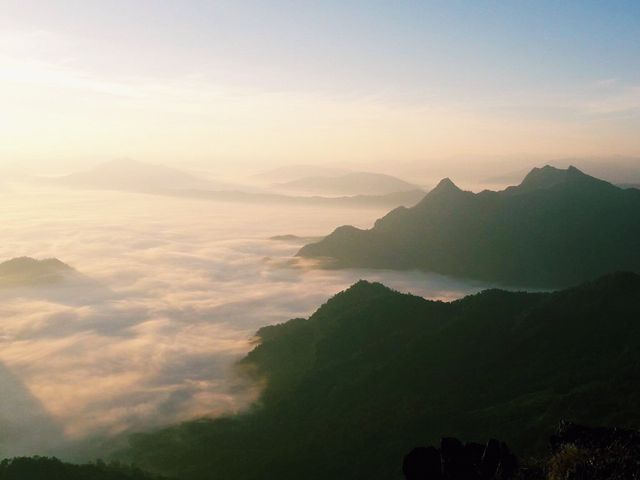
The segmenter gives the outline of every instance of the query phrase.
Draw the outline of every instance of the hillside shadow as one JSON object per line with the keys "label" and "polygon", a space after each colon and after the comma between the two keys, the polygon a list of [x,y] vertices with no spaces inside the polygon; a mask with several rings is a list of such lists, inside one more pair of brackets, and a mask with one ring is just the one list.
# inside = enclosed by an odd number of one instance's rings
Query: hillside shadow
{"label": "hillside shadow", "polygon": [[20,455],[46,454],[61,447],[64,440],[63,430],[50,416],[42,404],[29,390],[18,377],[7,368],[4,364],[0,363],[0,459]]}

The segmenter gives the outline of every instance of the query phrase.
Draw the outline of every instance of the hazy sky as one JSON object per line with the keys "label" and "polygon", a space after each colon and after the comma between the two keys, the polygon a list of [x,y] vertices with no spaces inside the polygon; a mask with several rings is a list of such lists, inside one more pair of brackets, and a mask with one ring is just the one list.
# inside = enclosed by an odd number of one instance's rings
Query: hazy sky
{"label": "hazy sky", "polygon": [[209,163],[214,166],[238,162],[288,163],[409,161],[454,156],[535,156],[640,155],[640,1],[358,1],[40,0],[1,0],[0,15],[0,165],[29,162],[86,162],[123,156],[166,163]]}

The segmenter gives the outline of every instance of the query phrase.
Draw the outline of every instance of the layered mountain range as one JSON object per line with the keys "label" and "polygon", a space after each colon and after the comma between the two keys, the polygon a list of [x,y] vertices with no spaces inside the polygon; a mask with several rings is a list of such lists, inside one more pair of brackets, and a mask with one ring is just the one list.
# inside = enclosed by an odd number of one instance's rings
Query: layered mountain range
{"label": "layered mountain range", "polygon": [[562,169],[547,166],[531,170],[520,184],[501,191],[484,191],[477,193],[461,190],[450,179],[444,179],[415,206],[397,208],[375,222],[373,228],[366,230],[344,225],[320,241],[305,246],[299,251],[298,256],[323,259],[323,265],[334,268],[357,267],[396,269],[417,269],[455,276],[520,286],[539,287],[563,287],[579,283],[616,270],[640,271],[640,190],[622,188],[590,176],[573,167]]}

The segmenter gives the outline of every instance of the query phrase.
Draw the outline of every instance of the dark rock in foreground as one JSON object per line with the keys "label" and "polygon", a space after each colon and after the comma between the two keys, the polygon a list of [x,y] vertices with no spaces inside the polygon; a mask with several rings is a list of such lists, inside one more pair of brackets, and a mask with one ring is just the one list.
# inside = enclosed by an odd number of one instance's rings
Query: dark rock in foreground
{"label": "dark rock in foreground", "polygon": [[440,448],[430,447],[417,447],[404,457],[402,469],[406,480],[514,480],[517,470],[517,459],[505,444],[494,439],[489,440],[486,445],[471,442],[464,444],[456,438],[442,438]]}
{"label": "dark rock in foreground", "polygon": [[521,464],[504,443],[492,439],[485,445],[474,443],[464,443],[454,438],[443,438],[440,447],[416,447],[404,457],[402,468],[405,480],[631,480],[640,479],[640,431],[626,429],[584,426],[562,421],[549,442],[550,452],[546,458],[526,461]]}

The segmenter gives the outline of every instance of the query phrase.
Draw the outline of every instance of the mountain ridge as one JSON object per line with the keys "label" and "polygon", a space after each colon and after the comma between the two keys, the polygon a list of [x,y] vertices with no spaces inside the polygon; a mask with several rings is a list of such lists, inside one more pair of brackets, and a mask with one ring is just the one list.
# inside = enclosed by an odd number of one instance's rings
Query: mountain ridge
{"label": "mountain ridge", "polygon": [[116,159],[96,165],[88,170],[77,172],[50,180],[57,184],[71,187],[152,193],[156,191],[167,190],[194,189],[198,188],[205,189],[215,189],[225,190],[232,187],[224,183],[200,178],[180,169],[158,164],[148,163],[130,159]]}
{"label": "mountain ridge", "polygon": [[311,176],[273,185],[274,188],[287,190],[302,191],[318,194],[361,195],[386,195],[401,192],[420,190],[419,186],[390,175],[368,172],[351,172],[333,176]]}
{"label": "mountain ridge", "polygon": [[320,241],[303,246],[297,256],[325,259],[325,266],[332,268],[354,267],[396,269],[418,269],[454,276],[521,286],[549,288],[562,287],[586,281],[611,271],[626,269],[640,271],[640,191],[631,189],[625,190],[581,172],[573,167],[563,170],[547,166],[530,172],[520,184],[497,192],[487,190],[477,193],[462,190],[448,179],[444,179],[417,204],[409,208],[398,207],[377,220],[372,229],[364,230],[342,226]]}
{"label": "mountain ridge", "polygon": [[503,439],[520,455],[544,451],[544,438],[562,418],[628,427],[640,424],[640,375],[640,275],[620,271],[576,287],[553,292],[532,293],[492,289],[448,303],[400,293],[377,283],[361,281],[332,297],[307,319],[295,319],[259,330],[260,343],[238,364],[241,371],[266,385],[257,403],[246,413],[218,419],[193,422],[134,437],[125,458],[148,470],[192,480],[216,477],[241,479],[292,478],[400,478],[399,459],[415,445],[433,442],[447,435],[481,442],[490,437]]}

